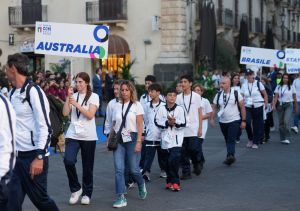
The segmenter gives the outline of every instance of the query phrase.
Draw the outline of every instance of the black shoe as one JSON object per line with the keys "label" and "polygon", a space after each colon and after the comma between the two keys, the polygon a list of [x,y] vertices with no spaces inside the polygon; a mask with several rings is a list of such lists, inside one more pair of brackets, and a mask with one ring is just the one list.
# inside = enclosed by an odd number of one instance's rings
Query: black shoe
{"label": "black shoe", "polygon": [[187,180],[192,178],[191,174],[184,174],[179,178],[182,180]]}
{"label": "black shoe", "polygon": [[230,155],[229,155],[223,163],[224,164],[229,166],[233,164],[236,160],[234,156]]}
{"label": "black shoe", "polygon": [[203,167],[203,163],[199,163],[195,165],[194,166],[193,173],[198,176],[201,174]]}

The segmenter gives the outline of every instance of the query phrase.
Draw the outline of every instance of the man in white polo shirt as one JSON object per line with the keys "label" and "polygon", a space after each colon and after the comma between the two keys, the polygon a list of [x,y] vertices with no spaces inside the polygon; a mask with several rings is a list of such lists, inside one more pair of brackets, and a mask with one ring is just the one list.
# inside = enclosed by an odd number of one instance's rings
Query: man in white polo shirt
{"label": "man in white polo shirt", "polygon": [[[213,103],[214,114],[217,114],[219,118],[219,122],[223,135],[225,139],[227,150],[227,157],[223,163],[229,166],[234,163],[236,159],[235,156],[235,144],[236,138],[239,132],[240,128],[244,129],[246,126],[246,113],[243,98],[240,93],[230,88],[230,80],[228,77],[224,77],[222,80],[220,85],[223,91],[222,91],[215,96]],[[220,110],[217,112],[218,108]]]}

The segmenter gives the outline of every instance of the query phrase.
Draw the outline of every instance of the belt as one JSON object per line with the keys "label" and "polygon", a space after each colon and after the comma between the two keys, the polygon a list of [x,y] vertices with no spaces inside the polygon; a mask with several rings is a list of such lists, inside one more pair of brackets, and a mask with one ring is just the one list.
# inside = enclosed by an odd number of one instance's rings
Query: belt
{"label": "belt", "polygon": [[16,156],[19,157],[29,157],[33,155],[36,155],[36,150],[33,150],[29,151],[16,151]]}
{"label": "belt", "polygon": [[146,140],[146,146],[160,146],[160,141],[150,141]]}

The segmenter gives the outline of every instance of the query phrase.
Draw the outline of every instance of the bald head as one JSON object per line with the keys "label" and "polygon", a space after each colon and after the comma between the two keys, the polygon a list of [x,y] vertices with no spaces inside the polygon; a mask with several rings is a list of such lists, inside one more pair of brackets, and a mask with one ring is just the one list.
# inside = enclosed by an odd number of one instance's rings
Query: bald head
{"label": "bald head", "polygon": [[225,76],[224,78],[223,76],[220,86],[224,91],[226,91],[230,89],[230,86],[231,82],[229,77]]}

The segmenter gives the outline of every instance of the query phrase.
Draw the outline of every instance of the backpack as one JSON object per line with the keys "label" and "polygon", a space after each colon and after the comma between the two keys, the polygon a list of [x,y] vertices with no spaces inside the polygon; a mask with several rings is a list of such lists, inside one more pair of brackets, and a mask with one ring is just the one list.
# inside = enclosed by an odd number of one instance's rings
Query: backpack
{"label": "backpack", "polygon": [[[49,103],[50,112],[49,115],[51,127],[52,128],[50,144],[51,147],[55,147],[55,150],[59,140],[59,136],[63,133],[63,114],[62,116],[63,105],[60,101],[50,94],[47,98]],[[32,82],[30,82],[27,87],[26,89],[26,93],[25,98],[22,102],[23,103],[28,102],[32,110],[32,107],[30,99],[30,91],[32,87],[35,87],[38,91],[40,98],[42,98],[39,86]],[[15,87],[11,92],[10,97],[12,96],[15,90]]]}
{"label": "backpack", "polygon": [[[238,109],[241,115],[240,105],[239,107],[238,100],[238,91],[236,90],[234,90],[235,102],[236,105],[237,103]],[[223,91],[219,91],[217,95],[217,107],[219,108],[220,107],[219,103],[219,99],[222,92]]]}

